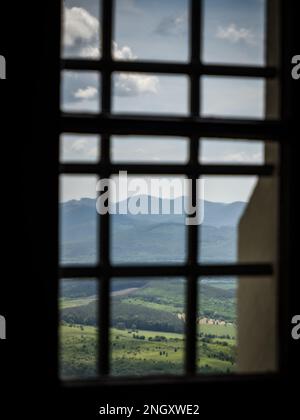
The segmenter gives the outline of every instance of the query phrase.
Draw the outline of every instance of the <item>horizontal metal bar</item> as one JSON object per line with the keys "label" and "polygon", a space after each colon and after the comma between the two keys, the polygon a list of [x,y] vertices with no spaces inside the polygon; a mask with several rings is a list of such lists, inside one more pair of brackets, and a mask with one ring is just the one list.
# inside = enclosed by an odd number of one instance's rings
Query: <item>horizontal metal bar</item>
{"label": "horizontal metal bar", "polygon": [[177,385],[181,387],[188,384],[196,384],[200,385],[207,384],[213,384],[214,386],[221,383],[228,384],[236,383],[249,385],[249,383],[273,383],[280,378],[278,373],[256,373],[254,374],[240,373],[209,374],[202,374],[200,373],[196,375],[167,375],[129,376],[105,376],[97,378],[85,379],[76,379],[64,380],[60,382],[61,387],[64,391],[78,389],[79,391],[88,388],[94,388],[109,387],[128,386],[132,387],[150,385],[150,386],[161,385]]}
{"label": "horizontal metal bar", "polygon": [[264,78],[275,78],[278,74],[278,70],[274,67],[265,67],[251,66],[215,65],[200,65],[201,69],[200,71],[203,75],[218,76],[226,76],[241,77]]}
{"label": "horizontal metal bar", "polygon": [[112,73],[115,72],[136,72],[151,73],[174,74],[181,74],[190,75],[194,74],[216,76],[252,77],[259,78],[272,78],[276,77],[278,73],[275,67],[244,66],[234,65],[208,65],[200,63],[169,62],[143,61],[121,61],[99,60],[70,59],[61,60],[61,70],[78,71],[108,71]]}
{"label": "horizontal metal bar", "polygon": [[60,268],[60,278],[70,278],[74,279],[85,278],[99,278],[105,272],[106,276],[113,277],[183,277],[191,275],[196,275],[200,277],[219,276],[268,276],[273,274],[273,268],[272,264],[263,264],[259,263],[247,264],[238,264],[206,265],[173,265],[157,266],[153,265],[147,266],[143,265],[129,266],[115,266],[101,267],[101,265],[92,267],[76,266]]}
{"label": "horizontal metal bar", "polygon": [[283,138],[287,128],[282,122],[278,121],[229,119],[213,118],[166,117],[161,117],[128,115],[111,115],[71,114],[66,113],[61,115],[60,124],[60,133],[81,133],[122,135],[147,135],[170,136],[180,136],[184,137],[195,136],[203,137],[257,140],[272,140],[277,141]]}
{"label": "horizontal metal bar", "polygon": [[96,174],[100,175],[105,174],[117,174],[122,171],[126,171],[130,175],[183,175],[190,176],[213,175],[242,175],[271,176],[274,172],[274,165],[214,165],[185,165],[167,164],[163,165],[151,164],[136,164],[128,163],[104,165],[100,164],[64,164],[60,165],[60,174]]}
{"label": "horizontal metal bar", "polygon": [[209,165],[205,164],[200,166],[199,171],[199,175],[246,175],[269,176],[273,175],[275,170],[274,165],[267,164],[265,165],[240,165],[236,164],[220,165],[214,164],[216,165]]}

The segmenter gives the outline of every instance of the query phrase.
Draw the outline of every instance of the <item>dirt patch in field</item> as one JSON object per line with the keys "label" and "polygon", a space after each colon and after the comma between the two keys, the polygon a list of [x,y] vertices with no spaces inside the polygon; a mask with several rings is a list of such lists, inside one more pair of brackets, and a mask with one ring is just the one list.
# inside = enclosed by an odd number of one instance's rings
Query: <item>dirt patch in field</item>
{"label": "dirt patch in field", "polygon": [[111,293],[111,296],[124,296],[130,294],[139,289],[140,288],[129,288],[127,289],[126,289],[115,291]]}

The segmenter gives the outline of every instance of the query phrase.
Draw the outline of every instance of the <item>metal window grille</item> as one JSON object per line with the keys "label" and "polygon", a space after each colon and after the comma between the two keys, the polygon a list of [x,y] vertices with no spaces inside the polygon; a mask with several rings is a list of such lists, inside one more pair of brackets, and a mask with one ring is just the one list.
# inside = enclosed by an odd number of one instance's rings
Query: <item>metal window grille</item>
{"label": "metal window grille", "polygon": [[[273,176],[275,167],[269,164],[259,165],[219,165],[201,164],[198,159],[199,138],[204,137],[273,141],[280,143],[283,136],[284,128],[281,121],[263,121],[236,119],[212,119],[200,117],[201,97],[200,77],[204,75],[244,77],[271,79],[278,77],[277,67],[264,67],[229,65],[206,65],[201,62],[202,0],[190,0],[189,4],[190,26],[190,58],[188,63],[175,63],[137,61],[129,62],[114,61],[112,55],[113,14],[114,0],[102,0],[102,57],[98,60],[74,59],[61,59],[61,70],[85,71],[92,70],[99,72],[102,78],[101,113],[96,115],[62,113],[60,120],[60,133],[88,133],[101,135],[101,158],[99,163],[70,164],[66,163],[60,165],[60,174],[95,174],[102,178],[108,178],[122,170],[131,174],[184,175],[192,179],[194,184],[200,175],[244,175]],[[196,328],[198,276],[259,276],[272,275],[274,268],[272,264],[244,264],[206,265],[198,262],[198,226],[188,226],[188,256],[186,264],[177,266],[162,265],[158,266],[113,266],[110,261],[110,214],[101,215],[99,238],[99,264],[93,267],[77,266],[61,267],[59,272],[60,278],[96,278],[101,284],[101,292],[99,302],[99,347],[98,368],[99,378],[108,375],[110,371],[110,347],[109,338],[110,316],[110,283],[112,278],[141,277],[181,276],[187,279],[186,304],[185,377],[196,375]],[[112,84],[112,73],[124,71],[148,73],[183,74],[189,78],[189,115],[185,117],[122,115],[111,114]],[[187,164],[148,164],[130,163],[114,164],[110,159],[111,135],[118,134],[176,136],[189,137],[189,160]],[[196,187],[191,192],[194,203],[196,198]]]}

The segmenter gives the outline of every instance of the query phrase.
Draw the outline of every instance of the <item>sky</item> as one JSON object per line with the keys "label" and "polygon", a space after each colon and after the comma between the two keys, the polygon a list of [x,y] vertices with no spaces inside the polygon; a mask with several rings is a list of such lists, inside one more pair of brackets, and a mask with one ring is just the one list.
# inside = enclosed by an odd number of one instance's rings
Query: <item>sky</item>
{"label": "sky", "polygon": [[[189,55],[188,23],[189,19],[188,0],[116,0],[115,21],[113,39],[113,55],[116,60],[158,60],[187,62]],[[204,0],[203,21],[202,61],[208,63],[264,65],[264,0]],[[113,79],[112,112],[126,114],[133,112],[142,114],[175,115],[185,116],[188,112],[189,85],[185,75],[168,76],[156,74],[141,74],[115,73]],[[201,116],[239,117],[260,119],[264,117],[264,81],[259,79],[219,77],[202,77],[201,82]],[[83,57],[93,59],[101,57],[100,36],[102,25],[98,0],[64,0],[64,22],[62,56],[67,57]],[[186,139],[130,136],[119,136],[112,139],[112,161],[170,162],[185,162],[188,157]],[[62,110],[76,112],[99,112],[101,81],[95,72],[63,72],[61,103]],[[254,142],[202,139],[199,159],[205,163],[264,163],[262,142]],[[205,177],[205,198],[210,201],[227,202],[248,200],[257,181],[255,177]],[[64,135],[61,139],[61,160],[66,161],[94,161],[101,155],[99,137]],[[66,177],[62,182],[62,201],[95,196],[95,182],[87,177]]]}

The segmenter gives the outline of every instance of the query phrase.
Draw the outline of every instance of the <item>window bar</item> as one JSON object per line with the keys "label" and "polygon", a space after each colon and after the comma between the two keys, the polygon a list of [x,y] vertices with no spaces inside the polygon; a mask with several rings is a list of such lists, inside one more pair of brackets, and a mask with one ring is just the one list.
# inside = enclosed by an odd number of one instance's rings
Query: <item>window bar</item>
{"label": "window bar", "polygon": [[61,62],[61,68],[67,70],[82,70],[101,71],[104,69],[109,69],[112,71],[121,71],[153,73],[178,74],[192,75],[195,71],[203,75],[216,76],[243,77],[266,78],[273,78],[277,76],[278,72],[276,68],[272,66],[268,66],[262,67],[258,66],[234,65],[228,65],[193,63],[194,64],[186,63],[170,62],[166,63],[164,62],[132,61],[115,61],[117,62],[106,63],[102,60],[74,59],[63,59]]}
{"label": "window bar", "polygon": [[[100,375],[109,375],[109,338],[110,316],[110,279],[109,275],[110,247],[110,223],[109,213],[100,216],[100,226],[99,245],[100,262],[103,268],[101,275],[101,292],[98,300],[99,304],[98,313],[99,311],[99,345],[98,368]],[[112,59],[111,55],[112,37],[113,15],[113,4],[112,0],[102,0],[102,53],[103,61],[109,63]],[[109,70],[104,67],[102,74],[102,92],[101,96],[102,106],[101,108],[104,115],[109,115],[111,108],[111,74]],[[110,134],[103,134],[101,137],[101,160],[100,164],[109,168],[110,158]],[[109,178],[109,169],[101,174],[105,178]]]}
{"label": "window bar", "polygon": [[[170,73],[175,72],[186,73],[190,80],[190,117],[185,119],[127,116],[111,117],[112,82],[111,75],[114,70],[121,70],[128,65],[128,71],[136,65],[141,65],[141,71],[152,71],[151,63],[115,63],[112,58],[113,0],[102,0],[102,59],[98,62],[84,62],[84,60],[63,60],[70,67],[96,65],[95,70],[102,73],[101,115],[89,117],[64,115],[61,123],[63,127],[71,127],[73,131],[101,133],[101,158],[100,165],[70,164],[61,165],[61,173],[98,173],[102,178],[107,178],[123,167],[134,173],[178,173],[188,175],[192,180],[192,187],[189,193],[195,206],[197,198],[197,181],[200,174],[236,174],[252,173],[271,175],[274,169],[272,165],[253,166],[241,165],[200,165],[198,161],[199,139],[200,134],[215,137],[218,132],[229,138],[240,138],[243,133],[252,139],[269,139],[269,132],[273,133],[276,122],[232,120],[218,120],[200,119],[201,97],[200,74],[209,72],[219,74],[242,71],[245,76],[252,71],[254,77],[258,76],[257,69],[245,66],[241,68],[229,66],[205,66],[201,64],[201,24],[202,0],[190,0],[190,63],[183,66],[174,62],[170,72],[164,63],[153,63],[158,72],[161,65],[163,72]],[[273,267],[268,264],[262,265],[258,264],[246,265],[237,264],[222,266],[207,266],[198,264],[198,243],[199,229],[198,225],[191,225],[187,227],[188,239],[188,264],[181,267],[160,266],[156,267],[110,267],[110,215],[99,215],[101,225],[98,241],[99,265],[95,268],[79,267],[61,269],[61,274],[67,277],[85,277],[89,273],[95,275],[101,283],[101,292],[99,298],[99,347],[98,370],[100,375],[107,375],[110,370],[109,363],[110,293],[110,278],[116,276],[123,277],[149,275],[158,277],[163,274],[173,276],[181,275],[187,277],[186,304],[186,335],[185,370],[188,375],[195,375],[197,366],[197,341],[198,277],[205,275],[228,275],[234,273],[238,275],[272,273]],[[163,134],[189,135],[190,158],[187,166],[173,165],[164,165],[164,169],[158,166],[133,164],[112,165],[110,159],[110,135],[119,131],[131,133],[153,132]],[[277,134],[273,140],[280,141],[282,132],[286,129],[280,122],[277,126]],[[274,77],[274,68],[268,75],[263,67],[261,77]]]}
{"label": "window bar", "polygon": [[[196,350],[197,342],[196,338],[197,302],[197,274],[192,270],[192,274],[188,276],[187,288],[186,311],[186,366],[186,374],[193,375],[196,371]],[[192,65],[200,62],[200,54],[201,12],[202,2],[199,0],[190,0],[190,41],[191,47],[190,58]],[[191,75],[190,82],[190,113],[192,118],[199,117],[200,107],[200,84],[199,75],[196,71]],[[191,267],[196,266],[197,262],[198,248],[198,224],[188,226],[188,263]],[[190,138],[190,165],[198,165],[198,135],[196,131]],[[190,194],[192,199],[192,205],[195,206],[197,201],[197,172],[193,172],[191,176],[192,182]]]}
{"label": "window bar", "polygon": [[288,135],[289,126],[278,121],[272,120],[229,119],[215,118],[199,118],[166,116],[157,118],[152,116],[128,115],[105,116],[87,115],[79,114],[75,116],[64,112],[61,119],[61,132],[83,133],[100,134],[98,133],[123,134],[181,136],[185,137],[193,135],[196,131],[201,133],[203,137],[238,139],[244,138],[248,141],[257,140],[262,140],[278,142]]}
{"label": "window bar", "polygon": [[[60,165],[60,172],[64,174],[92,174],[99,173],[99,175],[108,172],[111,174],[117,174],[121,171],[127,171],[128,174],[145,175],[184,175],[188,176],[213,175],[245,175],[252,175],[263,176],[265,177],[274,175],[274,165],[270,164],[261,165],[219,164],[203,164],[200,166],[195,160],[194,164],[183,165],[171,164],[165,164],[162,166],[155,164],[125,163],[108,165],[103,163],[99,171],[99,164],[82,163],[76,164],[68,163]],[[193,145],[193,150],[189,153],[197,158],[198,149],[198,145]],[[191,141],[196,144],[199,139],[195,135],[195,140]]]}
{"label": "window bar", "polygon": [[[167,277],[189,276],[194,272],[198,277],[221,276],[246,276],[250,281],[255,277],[272,276],[274,273],[274,269],[272,263],[254,263],[250,264],[235,263],[231,264],[222,264],[214,265],[198,264],[192,267],[189,265],[168,265],[152,266],[147,265],[135,266],[130,265],[122,266],[112,266],[109,273],[110,277],[146,277],[161,278],[162,276]],[[82,266],[74,266],[72,267],[62,267],[60,270],[60,278],[68,278],[77,279],[89,277],[96,277],[100,271],[98,267]],[[103,266],[99,268],[103,271]]]}

